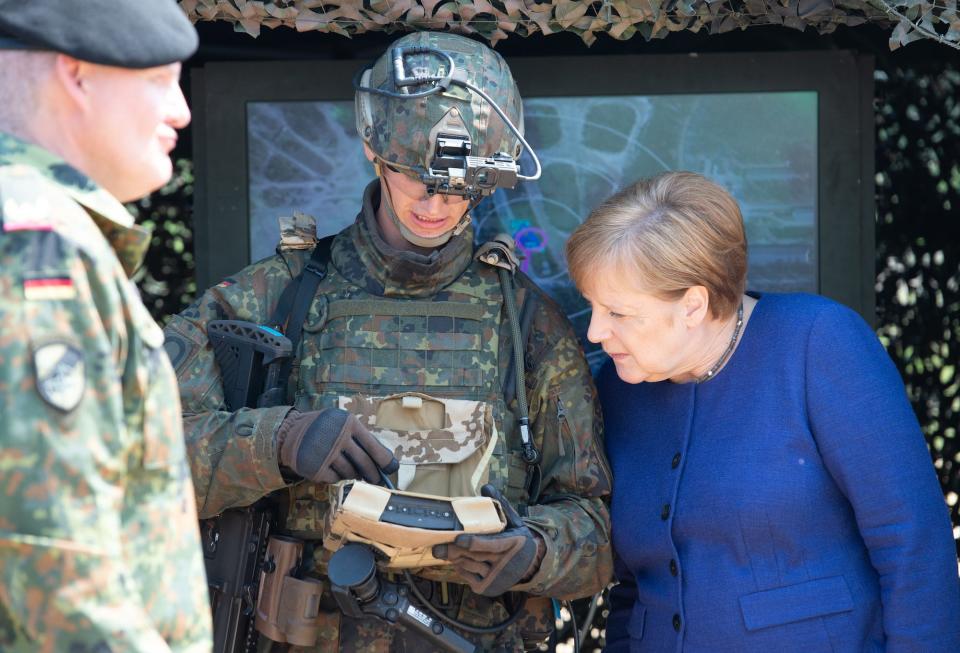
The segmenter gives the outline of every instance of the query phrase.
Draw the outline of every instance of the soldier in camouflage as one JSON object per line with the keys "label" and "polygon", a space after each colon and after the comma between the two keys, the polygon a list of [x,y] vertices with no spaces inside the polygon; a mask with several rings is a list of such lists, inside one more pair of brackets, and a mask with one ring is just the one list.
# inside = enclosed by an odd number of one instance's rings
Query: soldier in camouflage
{"label": "soldier in camouflage", "polygon": [[168,153],[190,116],[178,84],[180,63],[196,49],[197,35],[175,3],[51,0],[30,3],[0,0],[0,211],[0,462],[0,650],[7,652],[86,652],[205,653],[211,649],[211,629],[196,519],[195,496],[186,461],[175,376],[162,348],[163,334],[141,302],[130,276],[139,266],[150,237],[119,203],[143,196],[169,180],[172,168]]}
{"label": "soldier in camouflage", "polygon": [[[554,620],[550,598],[567,599],[594,594],[610,580],[612,568],[606,500],[611,481],[602,446],[602,427],[590,373],[574,333],[559,308],[522,274],[514,274],[526,378],[516,379],[511,326],[497,268],[475,256],[469,212],[473,202],[500,184],[494,174],[507,175],[522,151],[522,104],[506,62],[486,46],[452,34],[418,33],[403,37],[360,78],[356,104],[358,131],[379,178],[367,186],[356,222],[333,238],[329,265],[308,311],[285,406],[225,411],[223,384],[205,330],[211,320],[234,318],[268,325],[285,288],[305,268],[316,239],[314,223],[301,214],[283,222],[279,254],[256,263],[213,287],[165,328],[180,385],[188,447],[201,516],[214,516],[227,508],[247,505],[272,492],[285,499],[285,533],[317,542],[310,574],[322,581],[329,555],[320,545],[328,515],[328,483],[353,477],[377,482],[376,464],[392,472],[398,488],[437,494],[477,494],[477,474],[462,477],[440,471],[444,464],[471,461],[523,519],[497,535],[465,535],[432,550],[433,556],[449,565],[418,571],[430,600],[450,615],[478,627],[498,623],[508,616],[511,592],[530,596],[523,618],[498,633],[464,634],[486,652],[532,649],[550,635]],[[341,615],[326,589],[321,610],[321,637],[315,648],[290,648],[295,651],[337,650],[371,652],[431,650],[431,644],[384,622]],[[505,165],[465,182],[453,150],[497,159]],[[442,404],[436,423],[404,424],[403,407]],[[404,78],[452,75],[482,89],[487,98],[461,84],[440,80],[441,92],[419,92],[430,83],[405,84]],[[518,425],[517,384],[529,408],[529,433]],[[525,435],[540,454],[534,462],[524,459]],[[515,132],[495,110],[494,102],[519,129]],[[398,59],[399,47],[415,48]]]}

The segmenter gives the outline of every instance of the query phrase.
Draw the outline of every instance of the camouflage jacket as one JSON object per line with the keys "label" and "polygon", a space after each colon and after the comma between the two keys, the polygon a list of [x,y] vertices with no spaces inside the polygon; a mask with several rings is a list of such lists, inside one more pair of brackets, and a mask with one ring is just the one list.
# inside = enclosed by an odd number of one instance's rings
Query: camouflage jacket
{"label": "camouflage jacket", "polygon": [[42,149],[0,133],[0,338],[0,617],[0,651],[70,651],[203,652],[211,650],[211,626],[203,572],[193,488],[186,463],[175,378],[162,348],[163,334],[141,302],[129,275],[140,265],[150,234],[136,225],[120,203],[73,168]]}
{"label": "camouflage jacket", "polygon": [[[572,328],[556,306],[525,278],[521,277],[520,302],[536,297],[526,349],[526,386],[533,440],[542,452],[540,492],[521,511],[529,525],[545,539],[546,553],[538,573],[515,590],[560,598],[587,596],[604,587],[611,574],[608,512],[604,501],[610,490],[610,478],[602,447],[602,427],[590,373]],[[308,248],[287,250],[254,264],[213,287],[165,328],[180,385],[187,442],[201,516],[212,516],[229,507],[247,505],[266,494],[288,486],[279,468],[276,433],[290,406],[225,411],[222,383],[206,335],[206,324],[213,319],[238,319],[267,324],[286,285],[307,264],[312,234],[302,241]],[[376,338],[380,327],[372,317],[325,328],[333,319],[335,301],[355,296],[448,301],[464,279],[486,265],[473,260],[471,229],[419,264],[390,249],[379,235],[373,208],[379,200],[379,185],[369,185],[358,220],[334,238],[328,271],[305,323],[301,353],[291,384],[290,402],[302,411],[327,407],[323,384],[331,379],[318,355],[342,339]],[[310,538],[318,520],[302,513],[321,502],[326,489],[301,482],[290,489],[288,528]],[[405,368],[392,368],[397,391],[442,385],[414,360]],[[503,384],[511,373],[509,324],[500,319],[499,332],[482,335],[502,342],[491,372]],[[524,468],[520,462],[490,479],[500,483],[507,497],[524,504],[529,497],[523,492]],[[351,381],[358,392],[364,391],[364,374],[388,373],[357,360],[351,369],[357,371]],[[505,447],[519,451],[519,441],[508,441]],[[497,311],[503,302],[497,285]],[[443,339],[447,334],[431,332],[431,337]]]}

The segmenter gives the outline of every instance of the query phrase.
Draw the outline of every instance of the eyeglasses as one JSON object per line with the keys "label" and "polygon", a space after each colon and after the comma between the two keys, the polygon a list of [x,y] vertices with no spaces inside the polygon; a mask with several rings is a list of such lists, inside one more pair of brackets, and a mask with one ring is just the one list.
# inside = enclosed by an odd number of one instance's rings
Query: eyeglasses
{"label": "eyeglasses", "polygon": [[[380,162],[383,169],[392,173],[389,181],[391,193],[396,191],[415,201],[427,201],[433,196],[428,192],[427,187],[412,170],[400,168],[381,160]],[[457,195],[443,194],[437,193],[445,204],[455,204],[462,201],[467,201],[464,197]]]}

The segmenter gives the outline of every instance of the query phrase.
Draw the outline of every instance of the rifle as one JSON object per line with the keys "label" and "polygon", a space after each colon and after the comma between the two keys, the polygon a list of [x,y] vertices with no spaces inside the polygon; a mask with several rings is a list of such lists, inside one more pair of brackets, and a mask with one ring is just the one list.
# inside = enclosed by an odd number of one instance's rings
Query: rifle
{"label": "rifle", "polygon": [[[252,653],[256,650],[259,633],[254,627],[254,614],[260,577],[270,533],[277,523],[278,513],[276,505],[266,497],[249,506],[226,510],[216,517],[199,521],[213,619],[214,653]],[[231,320],[216,320],[208,323],[207,332],[223,381],[225,400],[228,410],[235,411],[244,407],[264,407],[285,404],[285,380],[281,372],[282,365],[291,357],[292,347],[290,340],[276,330],[250,322]]]}

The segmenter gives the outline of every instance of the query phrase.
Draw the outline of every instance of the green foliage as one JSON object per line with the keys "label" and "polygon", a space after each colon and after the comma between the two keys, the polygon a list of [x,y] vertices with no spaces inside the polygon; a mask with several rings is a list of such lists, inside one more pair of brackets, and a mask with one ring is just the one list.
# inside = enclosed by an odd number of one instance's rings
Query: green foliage
{"label": "green foliage", "polygon": [[957,372],[960,355],[960,226],[955,209],[960,206],[960,102],[956,99],[960,86],[960,71],[933,60],[925,67],[897,68],[877,71],[876,149],[877,219],[877,286],[878,335],[899,368],[928,443],[958,533],[960,529],[960,438],[956,432],[960,421],[960,376]]}
{"label": "green foliage", "polygon": [[193,299],[197,292],[194,274],[192,215],[193,187],[194,180],[192,160],[178,159],[175,164],[174,176],[164,187],[148,197],[127,206],[140,224],[153,230],[152,242],[143,266],[133,277],[139,287],[144,303],[157,321],[163,324],[173,315],[184,309]]}

